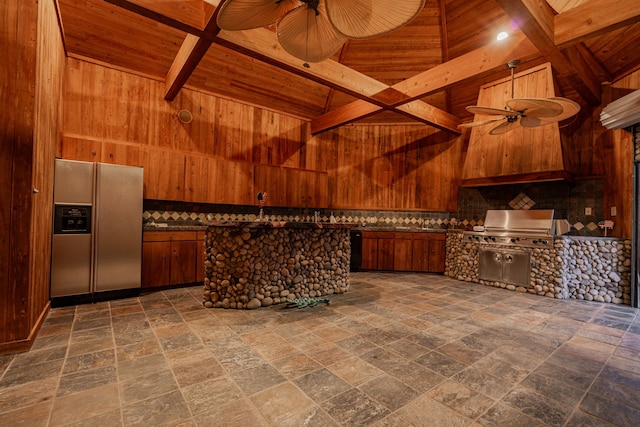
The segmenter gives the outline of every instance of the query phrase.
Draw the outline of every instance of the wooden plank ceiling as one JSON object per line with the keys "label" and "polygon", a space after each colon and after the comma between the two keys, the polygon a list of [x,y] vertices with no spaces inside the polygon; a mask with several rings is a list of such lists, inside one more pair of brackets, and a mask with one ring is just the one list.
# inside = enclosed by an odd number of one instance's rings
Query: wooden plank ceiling
{"label": "wooden plank ceiling", "polygon": [[[232,32],[219,30],[215,22],[215,12],[220,0],[58,0],[67,52],[71,56],[104,64],[166,81],[166,100],[171,100],[185,86],[309,120],[313,134],[352,122],[396,123],[414,121],[456,133],[458,123],[472,119],[464,106],[476,104],[480,85],[510,75],[505,63],[513,59],[521,59],[519,71],[551,61],[559,88],[557,94],[574,100],[586,107],[600,105],[600,88],[640,68],[640,2],[636,0],[445,0],[428,0],[422,13],[410,24],[386,36],[364,41],[348,41],[332,59],[306,67],[279,47],[274,28]],[[507,31],[511,37],[499,43],[495,38],[498,31]]]}

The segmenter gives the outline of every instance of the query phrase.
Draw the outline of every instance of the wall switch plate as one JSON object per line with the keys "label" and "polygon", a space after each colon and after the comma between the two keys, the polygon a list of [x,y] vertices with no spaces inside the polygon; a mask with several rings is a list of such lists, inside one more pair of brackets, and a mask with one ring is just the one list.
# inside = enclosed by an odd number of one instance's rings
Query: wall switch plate
{"label": "wall switch plate", "polygon": [[617,211],[616,206],[612,206],[611,209],[611,216],[613,217],[617,215]]}
{"label": "wall switch plate", "polygon": [[585,215],[587,216],[592,215],[592,208],[590,207],[586,207],[585,210]]}

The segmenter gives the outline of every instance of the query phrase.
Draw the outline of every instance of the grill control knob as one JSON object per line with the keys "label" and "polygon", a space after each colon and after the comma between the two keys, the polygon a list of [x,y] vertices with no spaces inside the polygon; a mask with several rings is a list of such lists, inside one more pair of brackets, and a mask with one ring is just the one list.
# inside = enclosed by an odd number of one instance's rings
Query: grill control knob
{"label": "grill control knob", "polygon": [[532,240],[533,245],[534,244],[538,244],[540,242],[537,240]]}
{"label": "grill control knob", "polygon": [[519,242],[519,238],[512,238],[509,240],[513,243],[517,242],[518,240]]}
{"label": "grill control knob", "polygon": [[549,244],[548,240],[544,240],[543,239],[542,244],[547,245]]}

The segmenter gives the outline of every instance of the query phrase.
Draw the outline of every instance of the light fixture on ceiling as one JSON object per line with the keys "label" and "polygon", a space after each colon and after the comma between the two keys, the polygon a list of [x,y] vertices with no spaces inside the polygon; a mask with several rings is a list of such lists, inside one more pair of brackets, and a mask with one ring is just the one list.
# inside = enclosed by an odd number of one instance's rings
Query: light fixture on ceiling
{"label": "light fixture on ceiling", "polygon": [[245,30],[265,27],[276,24],[276,30],[278,40],[283,49],[293,56],[306,62],[320,62],[330,57],[349,39],[362,40],[384,35],[407,24],[419,14],[424,7],[426,0],[227,0],[221,5],[217,18],[217,25],[224,30]]}
{"label": "light fixture on ceiling", "polygon": [[502,31],[498,33],[496,39],[499,41],[503,40],[509,37],[509,34],[507,32],[503,31]]}

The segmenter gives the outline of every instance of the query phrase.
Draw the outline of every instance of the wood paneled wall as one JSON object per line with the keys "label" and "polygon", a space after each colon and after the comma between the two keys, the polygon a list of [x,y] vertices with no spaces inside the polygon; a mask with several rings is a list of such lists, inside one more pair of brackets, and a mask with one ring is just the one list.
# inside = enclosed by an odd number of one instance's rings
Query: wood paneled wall
{"label": "wood paneled wall", "polygon": [[0,25],[7,30],[1,47],[3,64],[0,68],[0,110],[5,112],[0,128],[0,172],[1,176],[0,197],[0,271],[0,353],[28,350],[49,308],[49,280],[54,154],[61,127],[61,99],[64,68],[64,53],[57,16],[55,0],[45,1],[3,2],[0,6]]}
{"label": "wood paneled wall", "polygon": [[[610,219],[614,221],[615,229],[607,234],[614,237],[632,237],[633,191],[633,138],[631,133],[625,130],[608,130],[601,125],[600,116],[602,108],[625,94],[610,86],[602,89],[602,104],[599,108],[582,111],[578,123],[561,130],[566,154],[572,156],[576,178],[602,178],[604,183],[603,208],[603,216],[600,220]],[[612,206],[616,207],[617,214],[614,218],[610,214]],[[640,83],[636,87],[640,89]]]}
{"label": "wood paneled wall", "polygon": [[[310,136],[307,121],[184,88],[173,102],[163,100],[164,86],[162,82],[76,59],[69,58],[68,62],[64,106],[64,129],[58,154],[63,158],[137,165],[145,167],[145,198],[152,199],[247,205],[254,204],[257,191],[268,191],[267,205],[312,208],[405,209],[445,211],[456,209],[456,185],[463,140],[421,125],[393,126],[359,125],[349,126],[314,137]],[[178,120],[178,112],[184,108],[194,116],[191,123],[183,123]]]}
{"label": "wood paneled wall", "polygon": [[354,209],[452,211],[457,211],[457,195],[464,145],[464,137],[453,137],[448,133],[420,125],[354,125],[340,128],[317,136],[321,146],[326,148],[331,196],[331,207],[340,207]]}

